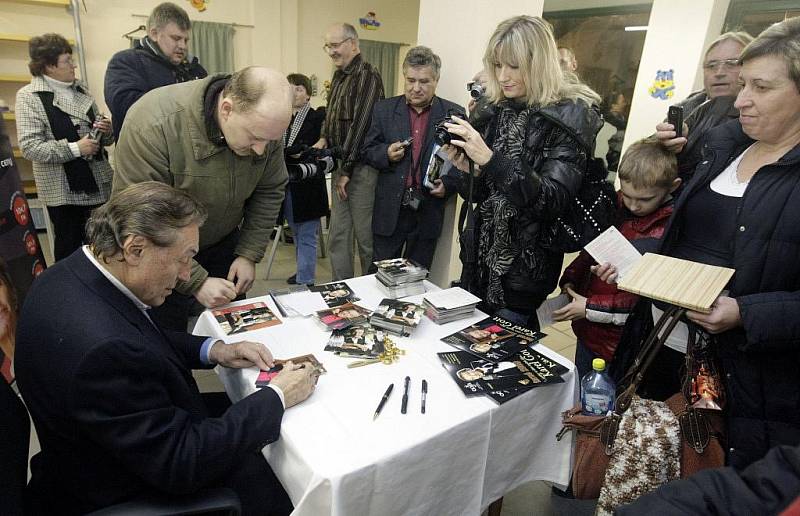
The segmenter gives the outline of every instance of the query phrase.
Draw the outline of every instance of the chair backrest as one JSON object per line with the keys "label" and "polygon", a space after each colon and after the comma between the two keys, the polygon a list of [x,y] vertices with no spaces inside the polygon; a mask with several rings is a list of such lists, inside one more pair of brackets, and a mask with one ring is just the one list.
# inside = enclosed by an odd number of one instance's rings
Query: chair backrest
{"label": "chair backrest", "polygon": [[19,397],[11,386],[0,375],[0,513],[6,515],[23,515],[23,493],[27,480],[27,472],[30,432],[30,422],[27,410]]}

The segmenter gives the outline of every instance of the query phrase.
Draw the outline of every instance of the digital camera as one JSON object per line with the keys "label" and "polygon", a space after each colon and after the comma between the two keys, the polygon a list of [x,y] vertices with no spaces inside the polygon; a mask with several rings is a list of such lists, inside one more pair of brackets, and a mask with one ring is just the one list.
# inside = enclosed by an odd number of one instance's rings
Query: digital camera
{"label": "digital camera", "polygon": [[462,119],[467,120],[466,116],[459,111],[453,110],[448,110],[446,117],[437,122],[434,128],[434,141],[439,145],[445,145],[450,144],[452,140],[463,141],[463,138],[455,134],[450,133],[444,123],[448,123],[452,122],[452,115]]}

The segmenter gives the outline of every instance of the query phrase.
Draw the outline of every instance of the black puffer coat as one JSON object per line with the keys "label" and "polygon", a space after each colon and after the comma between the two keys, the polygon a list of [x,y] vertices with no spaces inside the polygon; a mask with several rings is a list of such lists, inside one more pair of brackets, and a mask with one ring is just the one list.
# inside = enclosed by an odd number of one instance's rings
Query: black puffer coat
{"label": "black puffer coat", "polygon": [[[718,355],[722,362],[727,397],[728,463],[739,470],[761,457],[774,445],[800,445],[800,144],[775,163],[762,167],[751,180],[737,211],[737,233],[732,244],[734,276],[730,284],[730,297],[736,298],[741,312],[742,327],[718,335]],[[704,159],[697,167],[691,182],[677,200],[673,217],[665,233],[660,253],[668,255],[680,239],[682,230],[687,223],[709,224],[709,221],[688,221],[684,215],[686,204],[691,197],[704,188],[754,141],[743,133],[739,120],[735,120],[711,130],[704,146]]]}
{"label": "black puffer coat", "polygon": [[[479,207],[487,200],[489,181],[505,195],[509,202],[517,211],[515,219],[511,220],[509,229],[514,252],[514,259],[509,271],[501,277],[505,306],[520,313],[531,314],[555,287],[561,270],[563,253],[552,245],[556,218],[566,212],[579,190],[587,169],[587,159],[593,156],[596,135],[602,125],[602,119],[598,109],[579,102],[566,100],[531,112],[526,129],[523,167],[516,172],[512,161],[496,150],[474,183],[473,199]],[[489,275],[486,257],[477,255],[477,271],[466,287],[485,300]],[[493,146],[496,118],[488,123],[485,139],[488,145]],[[462,174],[459,192],[465,200],[468,194],[468,174]],[[476,209],[476,235],[480,234],[481,225],[488,222],[480,217],[481,209]],[[503,214],[493,213],[491,217],[503,217]]]}

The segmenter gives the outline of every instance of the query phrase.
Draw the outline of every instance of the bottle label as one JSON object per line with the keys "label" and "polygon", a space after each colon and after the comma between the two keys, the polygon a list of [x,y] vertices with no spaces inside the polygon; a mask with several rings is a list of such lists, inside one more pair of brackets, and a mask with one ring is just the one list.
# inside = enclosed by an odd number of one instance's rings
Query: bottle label
{"label": "bottle label", "polygon": [[594,415],[606,415],[609,410],[609,398],[607,395],[597,394],[591,394],[587,393],[584,397],[584,401],[583,406],[584,412]]}

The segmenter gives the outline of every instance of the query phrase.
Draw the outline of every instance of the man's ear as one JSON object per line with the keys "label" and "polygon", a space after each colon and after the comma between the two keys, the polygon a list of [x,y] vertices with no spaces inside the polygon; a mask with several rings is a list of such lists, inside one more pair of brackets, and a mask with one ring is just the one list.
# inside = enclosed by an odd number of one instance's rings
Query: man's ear
{"label": "man's ear", "polygon": [[674,193],[677,188],[681,185],[682,181],[682,179],[680,178],[675,178],[672,185],[670,188],[670,193]]}
{"label": "man's ear", "polygon": [[223,97],[220,103],[220,110],[219,114],[221,119],[227,122],[229,117],[233,111],[233,102],[231,98]]}
{"label": "man's ear", "polygon": [[132,265],[136,265],[141,262],[145,249],[147,246],[147,240],[145,237],[138,235],[129,235],[125,240],[122,247],[123,260]]}
{"label": "man's ear", "polygon": [[158,34],[158,30],[154,27],[150,28],[147,32],[148,37],[153,41],[155,42],[157,40]]}

